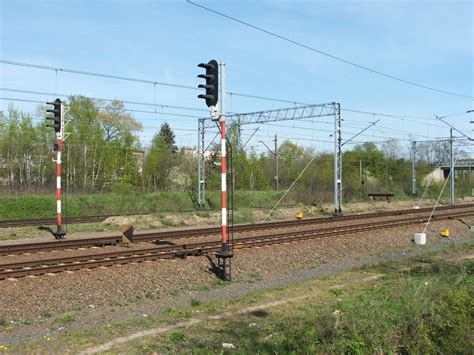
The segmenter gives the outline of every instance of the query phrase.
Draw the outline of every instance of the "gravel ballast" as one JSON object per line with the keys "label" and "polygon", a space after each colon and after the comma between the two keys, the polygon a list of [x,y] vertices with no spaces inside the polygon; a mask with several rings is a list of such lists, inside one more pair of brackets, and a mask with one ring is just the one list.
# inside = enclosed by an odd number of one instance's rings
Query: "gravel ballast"
{"label": "gravel ballast", "polygon": [[[394,255],[401,257],[442,247],[455,243],[465,243],[471,239],[470,229],[460,221],[451,220],[431,223],[433,230],[450,229],[451,238],[442,238],[427,230],[428,244],[424,246],[413,245],[413,233],[422,231],[423,225],[395,228],[332,238],[324,238],[258,248],[237,250],[232,262],[234,283],[224,287],[214,287],[216,278],[209,270],[210,262],[204,257],[191,257],[184,259],[164,260],[89,270],[82,270],[71,273],[64,272],[50,276],[28,277],[12,281],[8,280],[0,281],[0,316],[9,322],[11,326],[0,328],[0,343],[9,343],[57,332],[57,326],[44,326],[42,322],[47,323],[42,315],[47,311],[53,314],[53,318],[66,312],[76,312],[76,321],[68,329],[97,325],[116,320],[138,317],[144,313],[150,314],[159,312],[167,307],[188,302],[192,298],[208,299],[238,296],[259,289],[279,286],[324,273],[336,272],[343,268],[381,261]],[[33,320],[33,324],[25,325],[24,319]]]}

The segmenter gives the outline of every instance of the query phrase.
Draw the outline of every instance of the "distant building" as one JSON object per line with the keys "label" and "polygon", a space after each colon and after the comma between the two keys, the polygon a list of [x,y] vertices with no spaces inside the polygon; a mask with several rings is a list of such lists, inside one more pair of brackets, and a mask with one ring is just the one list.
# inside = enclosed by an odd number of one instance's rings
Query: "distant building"
{"label": "distant building", "polygon": [[9,180],[7,174],[7,165],[5,161],[6,160],[0,160],[0,186],[8,186],[8,184]]}
{"label": "distant building", "polygon": [[[194,157],[198,157],[197,156],[198,153],[196,148],[182,148],[182,152],[183,151],[185,155]],[[207,158],[209,158],[211,155],[212,151],[209,149],[207,149],[204,153],[204,157]]]}
{"label": "distant building", "polygon": [[144,150],[135,150],[134,152],[133,150],[133,155],[137,163],[137,172],[141,174],[143,172],[143,168],[144,164],[145,154]]}
{"label": "distant building", "polygon": [[440,167],[438,167],[435,169],[430,173],[425,176],[423,180],[423,183],[428,183],[432,181],[438,182],[446,180],[445,179],[445,175],[443,169]]}

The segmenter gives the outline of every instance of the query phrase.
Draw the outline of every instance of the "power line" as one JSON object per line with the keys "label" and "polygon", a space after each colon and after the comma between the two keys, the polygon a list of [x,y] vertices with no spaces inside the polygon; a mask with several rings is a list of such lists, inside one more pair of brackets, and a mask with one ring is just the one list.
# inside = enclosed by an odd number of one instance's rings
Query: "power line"
{"label": "power line", "polygon": [[[164,83],[162,82],[144,79],[118,76],[110,74],[88,72],[74,69],[66,69],[62,68],[29,63],[25,63],[0,59],[0,63],[6,64],[33,68],[38,69],[49,70],[57,72],[60,71],[75,74],[94,76],[113,79],[124,80],[145,83],[155,85],[159,85],[176,87],[180,88],[196,90],[200,90],[199,88],[191,86],[179,84]],[[226,94],[232,96],[232,95],[264,100],[288,103],[295,104],[301,104],[308,105],[308,103],[304,103],[300,102],[274,98],[241,93],[227,91]],[[56,96],[58,94],[51,94],[52,96]],[[38,94],[41,92],[37,92]]]}
{"label": "power line", "polygon": [[[190,118],[201,118],[201,116],[197,116],[182,114],[173,113],[165,112],[160,112],[152,111],[140,110],[124,108],[121,110],[128,112],[143,113],[159,115],[165,115],[181,117]],[[10,98],[0,97],[0,100],[12,101],[27,102],[32,103],[45,104],[45,102],[43,101],[34,100],[28,99]],[[99,109],[104,109],[105,107],[98,106]]]}
{"label": "power line", "polygon": [[[439,128],[444,128],[444,126],[434,124],[425,122],[421,122],[413,119],[420,119],[437,121],[434,117],[428,117],[408,115],[403,115],[366,111],[347,108],[343,108],[342,111],[384,117],[393,118],[401,120],[404,120],[418,124],[431,126]],[[123,108],[123,110],[126,111],[138,113],[156,114],[194,118],[199,118],[199,116],[186,115],[166,112],[149,111]],[[260,96],[241,94],[237,94],[243,96],[266,100],[277,100],[283,102],[299,104],[304,104],[299,102]],[[36,91],[23,90],[4,88],[0,88],[0,90],[7,91],[26,93],[45,95],[53,95],[55,94]],[[201,111],[208,111],[200,109],[178,106],[156,104],[156,106],[171,108]],[[7,100],[40,103],[45,103],[40,101],[12,98],[0,98],[0,99]],[[130,101],[121,101],[130,104],[137,104],[155,106],[155,104],[149,103]],[[314,123],[315,122],[320,122],[326,124],[333,124],[332,122],[312,120],[301,120],[301,121]],[[109,101],[113,101],[113,99],[97,98],[90,97],[91,99]],[[67,95],[62,94],[56,96],[63,96],[67,97]],[[229,93],[233,95],[237,93]],[[146,118],[140,118],[144,120]],[[349,121],[347,118],[345,121]]]}
{"label": "power line", "polygon": [[436,92],[447,94],[449,95],[474,99],[473,96],[466,95],[452,92],[438,89],[413,82],[388,74],[379,71],[356,63],[334,55],[328,53],[310,46],[275,33],[236,18],[222,13],[189,0],[187,0],[188,3],[200,8],[249,27],[295,45],[323,55],[333,59],[358,68],[391,79],[407,84],[417,87]]}
{"label": "power line", "polygon": [[[292,125],[291,126],[287,125],[266,123],[265,125],[268,126],[283,128],[291,128],[295,129],[308,130],[308,127],[304,127]],[[33,121],[40,121],[44,120],[44,117],[35,115],[35,114],[28,112],[21,112],[26,115],[25,118],[29,118]],[[173,129],[171,130],[180,131],[196,132],[199,130],[195,129],[170,127]],[[160,129],[161,127],[156,126],[152,126],[142,125],[142,128],[149,129]],[[141,134],[139,133],[135,135],[140,138],[145,137],[154,137],[154,134],[151,135],[147,134]],[[3,117],[8,118],[20,118],[19,116],[13,115],[3,115]],[[331,130],[318,129],[318,132],[326,132],[333,133],[333,131]],[[365,134],[366,137],[384,138],[384,137],[373,135],[369,135]],[[87,127],[83,124],[79,125],[75,124],[74,127]],[[86,136],[93,136],[95,135],[81,134],[81,137]],[[307,135],[299,135],[299,137],[310,137]],[[353,132],[348,131],[344,133],[352,134]],[[376,130],[383,133],[388,133],[384,131]],[[292,137],[292,139],[297,139],[296,137]]]}
{"label": "power line", "polygon": [[33,68],[37,69],[48,70],[58,72],[62,72],[81,75],[97,77],[120,80],[143,83],[162,86],[172,87],[184,89],[194,90],[201,91],[197,87],[179,84],[167,83],[163,82],[137,78],[120,76],[108,74],[85,71],[73,69],[69,69],[42,65],[34,64],[5,60],[0,59],[0,63],[6,64]]}
{"label": "power line", "polygon": [[256,99],[271,101],[286,103],[288,103],[296,105],[298,104],[303,105],[309,105],[309,103],[300,102],[293,100],[282,99],[269,97],[255,95],[249,94],[240,93],[228,91],[225,93],[230,96],[237,96],[249,98]]}
{"label": "power line", "polygon": [[209,112],[209,110],[182,106],[178,106],[165,104],[155,103],[141,102],[118,99],[105,98],[97,97],[91,97],[86,95],[76,94],[72,95],[53,93],[44,92],[38,91],[24,90],[8,88],[0,88],[0,91],[6,91],[11,92],[31,94],[48,96],[59,97],[65,97],[67,98],[71,96],[84,96],[89,98],[93,100],[109,102],[116,101],[120,101],[126,104],[139,105],[155,107],[168,108],[197,111],[204,112]]}
{"label": "power line", "polygon": [[[24,118],[30,119],[34,121],[40,122],[45,120],[45,117],[35,116],[28,114]],[[175,131],[182,131],[195,132],[199,131],[197,129],[185,128],[180,128],[172,127],[170,126],[171,129]],[[142,125],[142,128],[147,129],[154,129],[158,130],[162,128],[157,126],[152,126]],[[152,137],[155,135],[137,133],[135,136],[142,137]],[[89,127],[89,125],[85,124],[76,124],[72,127],[78,128],[79,127]],[[5,115],[1,116],[0,114],[0,118],[4,117],[5,118],[22,118],[20,117],[9,115]],[[141,132],[137,130],[132,132]]]}
{"label": "power line", "polygon": [[[414,118],[436,120],[433,118],[416,116],[402,115],[398,115],[366,111],[351,109],[340,109],[344,111],[369,115],[376,116],[387,117],[410,121],[416,123],[441,128],[445,128],[442,126],[429,123],[412,120],[408,119],[411,117]],[[131,109],[124,109],[124,111],[139,113],[158,114],[182,117],[196,118],[200,118],[200,116],[195,116],[164,112],[150,111]],[[0,90],[18,92],[46,95],[51,94],[43,92],[0,88]],[[45,104],[41,101],[24,99],[12,98],[0,98],[0,100],[7,100],[27,102]],[[199,110],[199,109],[189,108],[180,106],[176,106],[167,105],[165,106],[171,108]],[[154,106],[154,104],[148,103],[141,103],[130,101],[121,101],[130,104],[141,104]],[[334,124],[326,121],[308,120],[300,120],[306,122],[319,122],[327,124]],[[255,96],[251,97],[262,99],[271,99],[271,98]],[[107,101],[113,99],[93,98],[90,99],[94,99]],[[62,94],[56,96],[63,96],[67,97],[67,95]],[[291,101],[281,100],[280,101],[289,102]],[[103,106],[98,108],[104,108]],[[295,102],[301,104],[301,103]]]}
{"label": "power line", "polygon": [[341,108],[341,110],[349,112],[364,114],[371,115],[382,116],[394,118],[415,119],[420,119],[436,121],[437,120],[433,117],[417,116],[410,115],[390,114],[386,113],[374,112],[360,110],[348,108]]}
{"label": "power line", "polygon": [[[384,130],[375,128],[374,131],[379,132],[386,134],[388,129],[391,133],[400,134],[407,134],[409,133],[387,127],[383,127],[379,126],[379,128],[385,128]],[[293,125],[291,126],[266,123],[265,126],[271,126],[284,128],[309,129],[306,127],[300,127]],[[13,98],[0,98],[4,100],[21,101],[37,103],[43,103],[45,102],[34,100],[21,99]],[[127,109],[123,109],[124,111],[133,112],[153,114],[157,114],[158,112],[139,110]],[[178,114],[164,112],[158,114],[176,116],[196,118],[199,116],[194,116]],[[358,111],[356,112],[370,114],[387,116],[397,118],[399,118],[393,115],[375,113],[363,111]],[[365,137],[384,138],[384,137],[373,135],[375,134],[370,135],[364,134]],[[154,128],[158,129],[160,127],[150,126],[143,126],[143,128]],[[431,138],[425,135],[417,134],[417,136],[422,137]],[[319,129],[318,131],[332,132],[332,130],[323,130]],[[293,139],[298,139],[295,137],[287,137]],[[301,120],[307,122],[312,122],[314,121]],[[320,121],[322,123],[333,123],[328,122]],[[197,131],[195,130],[189,129],[188,131]],[[187,130],[185,129],[175,129],[178,130]],[[29,116],[34,117],[30,113]],[[440,126],[432,125],[438,127],[444,127]],[[426,122],[421,124],[427,124]],[[347,131],[346,133],[352,133]],[[357,111],[355,110],[349,110],[352,111]],[[144,120],[146,118],[141,118]]]}
{"label": "power line", "polygon": [[[0,63],[24,66],[41,69],[56,70],[65,71],[76,74],[82,74],[87,73],[87,75],[103,77],[115,79],[128,80],[147,83],[157,85],[168,85],[196,90],[200,90],[194,87],[177,84],[168,84],[150,80],[122,77],[109,74],[104,74],[88,72],[72,69],[66,69],[58,68],[36,64],[32,64],[3,60],[0,59]],[[307,105],[311,104],[299,101],[250,94],[227,91],[226,94],[230,96],[238,96],[255,99],[294,104]],[[406,119],[413,119],[436,120],[432,117],[424,117],[409,115],[388,114],[386,113],[372,112],[348,108],[341,108],[341,111],[353,112],[356,113]],[[125,103],[150,106],[155,107],[163,107],[188,110],[193,110],[207,112],[207,110],[195,108],[161,104],[119,100]],[[37,91],[17,90],[19,89],[2,88],[0,90],[7,91],[28,93],[52,96],[61,96],[68,97],[64,94],[56,94]],[[93,99],[107,101],[113,101],[113,99],[103,98],[90,98]],[[151,113],[153,112],[142,111],[141,112]],[[187,116],[191,118],[196,116]]]}

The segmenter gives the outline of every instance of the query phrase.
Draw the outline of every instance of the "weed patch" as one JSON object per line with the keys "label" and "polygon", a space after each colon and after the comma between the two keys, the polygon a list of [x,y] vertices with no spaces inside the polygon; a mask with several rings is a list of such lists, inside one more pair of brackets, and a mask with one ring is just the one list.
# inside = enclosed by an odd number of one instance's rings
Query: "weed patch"
{"label": "weed patch", "polygon": [[220,287],[229,285],[229,283],[230,282],[219,279],[215,279],[214,281],[213,279],[212,286],[215,287]]}
{"label": "weed patch", "polygon": [[33,320],[30,318],[26,318],[22,320],[21,321],[20,323],[25,325],[29,325],[33,323]]}
{"label": "weed patch", "polygon": [[192,307],[196,307],[201,305],[203,303],[200,300],[196,299],[191,299],[190,303]]}
{"label": "weed patch", "polygon": [[174,341],[175,342],[180,342],[185,340],[186,338],[185,334],[182,332],[176,331],[178,332],[172,332],[169,336],[170,340]]}
{"label": "weed patch", "polygon": [[52,315],[51,311],[47,310],[43,310],[41,313],[41,317],[46,318],[51,318],[52,316]]}
{"label": "weed patch", "polygon": [[73,314],[71,313],[65,313],[59,317],[55,320],[56,322],[57,323],[61,323],[59,324],[65,325],[69,324],[75,321],[75,318]]}

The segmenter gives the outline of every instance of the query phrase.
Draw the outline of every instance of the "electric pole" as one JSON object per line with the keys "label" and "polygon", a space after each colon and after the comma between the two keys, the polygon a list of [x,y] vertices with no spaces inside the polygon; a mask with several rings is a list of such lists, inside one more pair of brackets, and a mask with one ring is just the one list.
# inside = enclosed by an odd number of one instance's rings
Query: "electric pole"
{"label": "electric pole", "polygon": [[455,191],[454,182],[454,177],[455,173],[454,166],[453,143],[453,130],[454,129],[450,128],[450,205],[454,207],[454,195]]}
{"label": "electric pole", "polygon": [[278,155],[278,145],[277,135],[275,135],[274,138],[274,151],[273,151],[268,147],[264,141],[258,141],[263,144],[272,155],[274,155],[275,163],[275,178],[274,176],[275,184],[275,189],[278,190],[279,188],[279,165],[278,160],[279,162]]}
{"label": "electric pole", "polygon": [[454,203],[454,197],[455,189],[454,185],[455,171],[454,163],[453,146],[453,130],[457,131],[457,132],[470,141],[474,141],[474,138],[469,137],[464,133],[449,123],[444,120],[444,118],[455,116],[468,113],[473,113],[474,110],[469,110],[467,111],[450,115],[446,115],[441,117],[435,116],[436,118],[450,127],[450,184],[450,203],[453,207]]}
{"label": "electric pole", "polygon": [[413,141],[412,144],[412,195],[415,196],[417,192],[416,179],[416,141]]}
{"label": "electric pole", "polygon": [[337,216],[342,214],[342,140],[341,123],[340,104],[335,102],[335,113],[334,142],[334,203],[334,215]]}
{"label": "electric pole", "polygon": [[198,205],[200,209],[205,207],[205,148],[205,127],[204,129],[205,119],[201,117],[198,121]]}
{"label": "electric pole", "polygon": [[275,176],[276,189],[278,192],[279,188],[279,174],[278,155],[278,144],[277,135],[275,135],[274,138],[275,151],[274,155],[275,159],[276,175]]}

